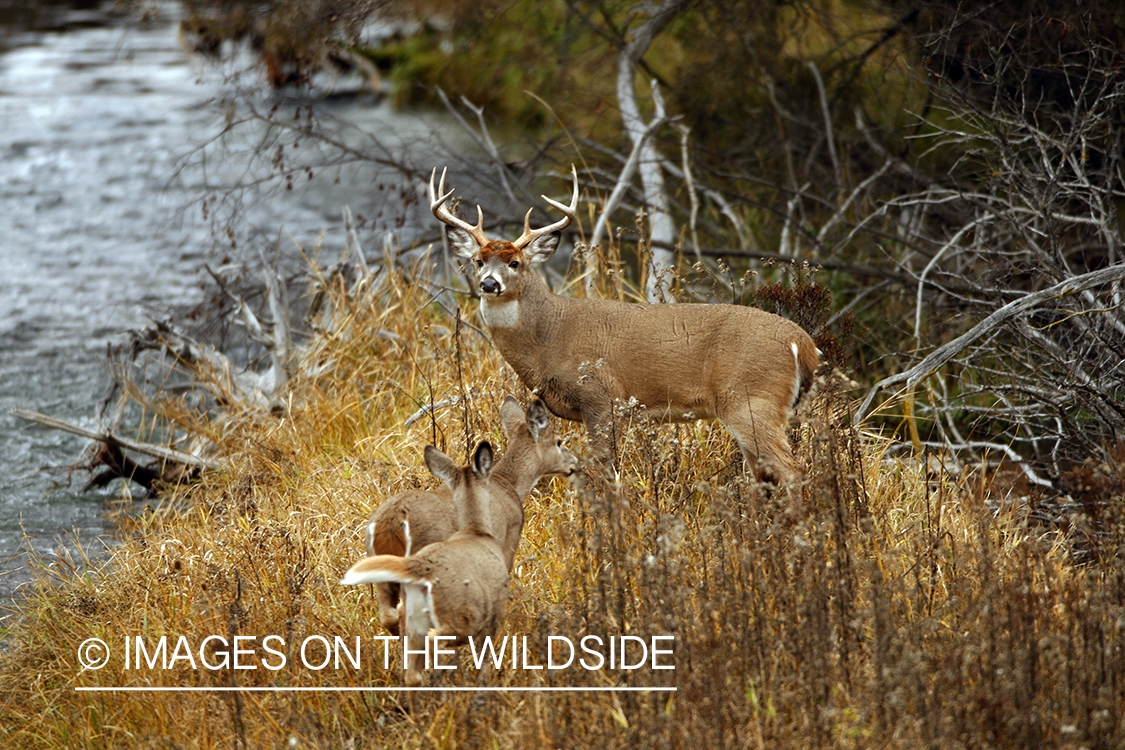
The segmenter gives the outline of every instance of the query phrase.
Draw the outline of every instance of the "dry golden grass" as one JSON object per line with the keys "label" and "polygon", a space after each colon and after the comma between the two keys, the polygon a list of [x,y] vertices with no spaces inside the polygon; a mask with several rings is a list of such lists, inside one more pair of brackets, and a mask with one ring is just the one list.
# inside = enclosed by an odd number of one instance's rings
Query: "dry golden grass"
{"label": "dry golden grass", "polygon": [[[504,634],[527,637],[531,664],[543,664],[548,635],[674,635],[674,671],[500,669],[496,686],[676,686],[676,693],[413,693],[408,700],[387,692],[78,692],[75,687],[352,687],[401,685],[398,657],[387,671],[368,637],[380,634],[371,590],[337,585],[342,572],[362,554],[361,526],[380,499],[410,486],[434,486],[419,457],[427,441],[460,458],[481,437],[504,446],[497,408],[505,392],[528,397],[479,332],[450,320],[417,285],[397,274],[364,300],[336,300],[350,316],[317,350],[328,374],[295,382],[287,416],[239,416],[223,432],[228,469],[170,493],[150,512],[123,517],[125,542],[103,566],[75,578],[62,562],[45,563],[38,583],[18,614],[7,619],[0,668],[0,745],[13,748],[540,747],[1121,747],[1125,742],[1125,567],[1113,553],[1084,568],[1068,563],[1064,541],[1053,543],[998,497],[930,478],[906,464],[884,459],[875,440],[865,440],[830,415],[847,409],[840,387],[826,383],[803,415],[799,450],[809,473],[802,502],[744,481],[735,450],[722,426],[634,427],[625,432],[619,483],[544,481],[530,499]],[[206,636],[248,636],[249,664],[272,660],[266,635],[283,637],[288,665],[277,670],[194,669],[183,659],[170,669],[126,669],[121,654],[126,638],[185,637],[197,655]],[[364,638],[363,663],[315,670],[298,664],[300,642],[314,635]],[[103,669],[80,671],[78,645],[96,636],[115,652]],[[405,418],[423,404],[470,392],[485,394],[402,429]],[[478,684],[463,658],[462,669],[436,680],[446,686]],[[564,440],[581,455],[586,440],[574,425],[564,427]]]}

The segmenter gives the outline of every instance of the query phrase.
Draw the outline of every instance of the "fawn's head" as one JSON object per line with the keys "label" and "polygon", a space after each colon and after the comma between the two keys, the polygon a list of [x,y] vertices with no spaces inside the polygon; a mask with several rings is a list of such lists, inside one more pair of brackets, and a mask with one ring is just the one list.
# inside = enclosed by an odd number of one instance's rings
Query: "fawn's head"
{"label": "fawn's head", "polygon": [[509,440],[507,455],[511,454],[514,460],[519,460],[528,464],[536,475],[557,475],[570,476],[577,472],[579,465],[577,458],[565,447],[550,422],[548,408],[539,397],[532,401],[525,412],[514,397],[508,395],[500,407],[501,423]]}
{"label": "fawn's head", "polygon": [[474,528],[484,533],[492,534],[489,506],[490,478],[493,466],[493,451],[489,442],[483,440],[478,446],[468,466],[459,466],[448,456],[432,445],[427,445],[424,452],[425,464],[432,474],[446,483],[451,490],[458,517],[458,529]]}

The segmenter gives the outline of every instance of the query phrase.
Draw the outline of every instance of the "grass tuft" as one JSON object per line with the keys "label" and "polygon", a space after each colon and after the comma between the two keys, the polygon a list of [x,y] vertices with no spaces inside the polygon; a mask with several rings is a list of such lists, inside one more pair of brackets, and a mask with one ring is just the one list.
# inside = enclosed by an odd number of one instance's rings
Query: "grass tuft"
{"label": "grass tuft", "polygon": [[[546,664],[551,636],[649,639],[668,635],[674,669],[498,669],[493,685],[676,687],[676,693],[441,693],[77,692],[82,687],[344,687],[401,685],[397,649],[387,670],[370,637],[380,635],[372,590],[338,586],[339,577],[362,553],[362,524],[381,499],[408,488],[434,485],[420,459],[427,441],[458,457],[483,437],[505,446],[497,412],[504,393],[530,398],[481,333],[448,317],[413,278],[384,273],[382,285],[359,298],[333,300],[346,322],[318,340],[309,375],[294,382],[284,417],[244,413],[225,422],[221,442],[229,468],[172,491],[148,512],[122,515],[123,544],[89,574],[73,575],[86,561],[44,560],[18,612],[6,619],[0,669],[0,745],[7,747],[549,747],[1121,747],[1125,742],[1120,707],[1125,704],[1125,564],[1112,548],[1077,565],[1066,533],[1046,534],[1022,504],[1004,499],[985,478],[960,485],[926,474],[925,467],[886,458],[880,442],[849,427],[847,389],[831,377],[816,389],[794,434],[808,476],[799,496],[747,482],[735,447],[720,425],[644,426],[621,412],[619,479],[543,482],[530,499],[503,634],[519,638],[526,664]],[[125,641],[154,644],[162,635],[181,657],[165,668],[124,664]],[[363,644],[360,666],[305,667],[329,657],[320,638]],[[81,671],[78,647],[90,638],[104,639],[113,653],[104,669]],[[207,668],[184,655],[218,664],[235,636],[251,669]],[[466,652],[457,671],[430,679],[442,685],[477,685]],[[469,402],[438,408],[404,430],[405,419],[427,404],[467,394]],[[1101,526],[1120,537],[1119,497],[1101,511]],[[581,455],[587,446],[577,425],[562,425],[562,438]],[[168,418],[207,420],[182,405],[169,406]],[[460,315],[480,327],[467,303]],[[264,668],[285,655],[285,668]]]}

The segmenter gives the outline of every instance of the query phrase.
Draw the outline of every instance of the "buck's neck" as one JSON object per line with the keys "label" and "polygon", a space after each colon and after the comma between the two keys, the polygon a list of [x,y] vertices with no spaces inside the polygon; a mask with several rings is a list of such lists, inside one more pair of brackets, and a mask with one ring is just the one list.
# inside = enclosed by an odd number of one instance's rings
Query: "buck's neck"
{"label": "buck's neck", "polygon": [[566,306],[573,301],[559,296],[550,291],[538,274],[533,272],[523,285],[520,296],[508,304],[512,307],[502,308],[492,307],[496,304],[482,297],[482,313],[493,341],[503,358],[516,372],[524,384],[533,391],[539,392],[546,384],[554,367],[552,360],[558,353],[558,335],[566,330]]}

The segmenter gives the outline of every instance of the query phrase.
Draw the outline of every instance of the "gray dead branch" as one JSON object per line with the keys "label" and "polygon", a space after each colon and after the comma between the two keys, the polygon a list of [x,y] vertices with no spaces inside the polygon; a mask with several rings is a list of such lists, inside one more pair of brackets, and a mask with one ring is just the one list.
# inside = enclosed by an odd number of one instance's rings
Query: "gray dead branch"
{"label": "gray dead branch", "polygon": [[[986,455],[999,456],[1020,470],[1029,485],[1055,486],[1035,465],[1041,455],[1050,458],[1050,472],[1057,476],[1062,463],[1058,456],[1064,419],[1095,419],[1118,435],[1125,434],[1125,417],[1112,376],[1106,379],[1105,373],[1119,371],[1121,366],[1098,358],[1114,358],[1112,346],[1107,353],[1067,349],[1051,337],[1060,333],[1062,323],[1097,318],[1103,332],[1112,328],[1104,319],[1117,308],[1111,291],[1125,279],[1125,265],[1118,264],[1067,278],[1049,287],[1026,294],[994,310],[962,335],[932,351],[910,368],[877,382],[869,391],[853,416],[856,423],[899,400],[906,402],[909,420],[917,387],[925,384],[930,419],[941,437],[940,444],[921,442],[923,447],[937,447],[955,457],[958,452],[979,457],[983,464]],[[1065,380],[1039,382],[988,364],[996,360],[997,340],[1004,333],[1021,333],[1029,352],[1008,351],[1008,357],[1020,357],[1046,369],[1046,359],[1067,363]],[[961,434],[954,413],[965,417],[989,419],[1006,418],[1014,427],[997,439],[981,441]],[[947,377],[932,377],[951,363],[983,382],[962,384],[961,396],[988,395],[992,403],[951,405]],[[878,407],[873,406],[879,394],[893,388],[898,389]],[[1088,455],[1097,455],[1096,431],[1092,429]],[[1053,421],[1058,425],[1055,435],[1043,428]],[[1103,375],[1095,379],[1086,369],[1094,368]],[[1032,324],[1037,317],[1055,324]]]}
{"label": "gray dead branch", "polygon": [[[633,147],[623,167],[616,183],[605,203],[596,223],[590,242],[591,247],[600,244],[607,231],[610,215],[616,211],[631,183],[634,175],[653,133],[668,122],[664,108],[664,102],[654,81],[653,90],[654,102],[657,106],[657,111],[652,121],[646,125],[641,121],[639,130],[632,131]],[[588,284],[593,284],[596,274],[593,269],[588,275]],[[672,255],[669,249],[660,251]],[[656,238],[654,233],[654,239],[666,240],[669,238]],[[634,99],[634,110],[636,105]]]}
{"label": "gray dead branch", "polygon": [[457,406],[469,401],[487,397],[497,397],[502,392],[492,390],[486,391],[471,390],[465,397],[457,396],[426,404],[420,408],[406,419],[403,424],[404,429],[409,428],[419,420],[442,409]]}
{"label": "gray dead branch", "polygon": [[903,392],[910,392],[920,382],[981,339],[994,332],[1009,321],[1032,311],[1046,303],[1081,293],[1093,288],[1125,280],[1125,264],[1119,264],[1066,279],[1048,288],[1028,294],[1007,304],[996,310],[964,334],[936,349],[911,368],[882,380],[872,387],[856,412],[854,420],[857,425],[868,415],[872,403],[880,391],[904,383]]}
{"label": "gray dead branch", "polygon": [[672,243],[675,239],[675,226],[671,213],[661,165],[661,158],[651,138],[654,131],[668,121],[658,85],[654,80],[652,87],[655,114],[651,123],[645,123],[641,116],[635,88],[636,69],[652,43],[665,27],[690,5],[684,0],[666,0],[658,6],[638,5],[637,14],[645,13],[649,16],[631,31],[631,38],[618,58],[617,95],[624,128],[632,142],[646,202],[649,206],[650,237],[662,245],[654,245],[649,272],[646,282],[646,296],[650,302],[671,300],[671,281],[667,274],[675,267],[675,254],[660,247],[665,243]]}

